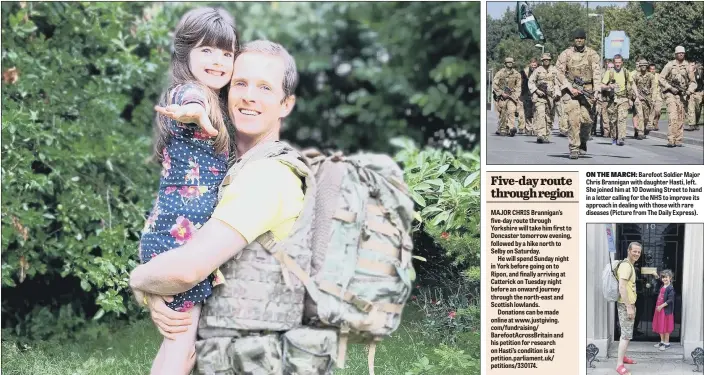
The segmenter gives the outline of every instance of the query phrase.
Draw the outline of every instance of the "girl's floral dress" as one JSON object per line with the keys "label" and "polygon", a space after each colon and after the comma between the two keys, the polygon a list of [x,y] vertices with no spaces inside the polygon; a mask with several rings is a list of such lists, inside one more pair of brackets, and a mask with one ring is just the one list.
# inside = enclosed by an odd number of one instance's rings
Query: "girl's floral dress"
{"label": "girl's floral dress", "polygon": [[[187,243],[201,226],[209,219],[217,203],[218,188],[227,171],[228,152],[216,156],[213,142],[197,125],[181,123],[159,114],[159,120],[170,133],[170,137],[163,151],[162,169],[157,199],[144,227],[140,243],[140,260],[145,263],[162,253]],[[173,310],[186,311],[212,294],[212,287],[222,282],[220,273],[218,271],[188,291],[174,296],[174,301],[168,304]],[[190,84],[175,86],[171,91],[171,104],[184,105],[196,102],[206,107],[206,97],[198,86]],[[209,249],[198,249],[204,251]]]}

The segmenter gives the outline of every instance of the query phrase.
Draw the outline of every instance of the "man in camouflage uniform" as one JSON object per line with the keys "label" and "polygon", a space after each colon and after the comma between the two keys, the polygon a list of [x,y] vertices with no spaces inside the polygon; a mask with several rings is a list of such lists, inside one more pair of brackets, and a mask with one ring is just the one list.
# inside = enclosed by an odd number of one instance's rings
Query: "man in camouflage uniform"
{"label": "man in camouflage uniform", "polygon": [[521,92],[521,74],[513,68],[514,60],[510,57],[505,58],[505,67],[498,71],[494,78],[492,89],[497,102],[497,107],[499,111],[499,125],[496,134],[504,136],[509,135],[514,136],[516,132],[514,124],[514,117],[517,110],[517,105]]}
{"label": "man in camouflage uniform", "polygon": [[657,89],[654,94],[654,98],[652,114],[652,130],[659,131],[659,122],[661,115],[662,108],[663,102],[663,96],[661,91],[659,87],[659,74],[656,70],[655,64],[649,64],[648,71],[655,76],[655,85]]}
{"label": "man in camouflage uniform", "polygon": [[681,46],[677,46],[675,50],[675,59],[667,63],[660,74],[659,79],[660,87],[663,93],[668,112],[668,147],[683,147],[683,132],[686,110],[688,107],[688,97],[694,93],[697,85],[695,81],[694,73],[689,69],[689,63],[684,59],[685,53],[685,49]]}
{"label": "man in camouflage uniform", "polygon": [[694,69],[694,75],[697,86],[694,93],[690,96],[689,103],[689,120],[688,122],[693,130],[698,130],[704,120],[704,66],[700,63],[696,63]]}
{"label": "man in camouflage uniform", "polygon": [[524,134],[524,130],[527,135],[534,135],[534,109],[533,102],[531,98],[531,93],[528,87],[528,80],[538,66],[538,60],[531,57],[530,64],[521,71],[522,80],[521,91],[521,99],[518,103],[519,123],[519,134]]}
{"label": "man in camouflage uniform", "polygon": [[[640,125],[639,128],[644,129],[643,135],[647,135],[653,128],[652,122],[653,120],[653,105],[655,102],[657,86],[657,77],[647,71],[648,67],[648,62],[644,59],[638,60],[638,73],[634,74],[633,77],[635,100],[635,106],[637,114],[634,115],[634,124],[636,115]],[[639,134],[636,139],[644,139]]]}
{"label": "man in camouflage uniform", "polygon": [[[614,68],[605,73],[602,80],[602,95],[609,95],[612,99],[608,106],[610,125],[610,132],[612,139],[612,144],[622,146],[625,144],[626,130],[626,119],[628,115],[628,110],[633,104],[630,99],[633,95],[632,75],[623,66],[623,60],[621,55],[614,55]],[[643,132],[639,125],[634,125],[638,127],[634,129],[636,138]]]}
{"label": "man in camouflage uniform", "polygon": [[[596,108],[595,112],[599,115],[601,136],[607,138],[610,136],[609,129],[609,124],[608,110],[609,98],[605,96],[600,95],[596,102]],[[610,59],[606,59],[604,64],[602,72],[602,77],[609,69],[613,68],[613,63]],[[595,131],[592,132],[595,134]]]}
{"label": "man in camouflage uniform", "polygon": [[555,67],[551,65],[551,57],[550,53],[544,53],[541,57],[542,66],[536,68],[530,77],[528,83],[528,89],[532,95],[532,99],[535,107],[535,120],[534,124],[538,143],[549,143],[551,130],[554,119],[556,98],[559,98],[559,92],[560,84],[557,77],[558,73]]}
{"label": "man in camouflage uniform", "polygon": [[[578,159],[580,154],[586,154],[589,137],[594,118],[595,97],[600,89],[601,71],[599,66],[600,58],[596,51],[586,46],[586,31],[579,29],[574,32],[574,45],[566,49],[559,55],[556,66],[561,87],[564,92],[561,100],[563,104],[569,127],[569,145],[570,159]],[[581,85],[580,89],[576,88]]]}

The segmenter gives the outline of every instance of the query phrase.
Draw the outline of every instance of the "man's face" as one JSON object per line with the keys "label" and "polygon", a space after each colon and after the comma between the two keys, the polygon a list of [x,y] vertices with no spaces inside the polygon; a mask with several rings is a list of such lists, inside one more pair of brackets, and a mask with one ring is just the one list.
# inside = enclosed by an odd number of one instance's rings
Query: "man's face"
{"label": "man's face", "polygon": [[685,53],[681,52],[680,53],[676,53],[676,57],[677,61],[679,61],[680,62],[684,60]]}
{"label": "man's face", "polygon": [[623,62],[622,59],[614,59],[614,66],[616,70],[620,70],[622,66]]}
{"label": "man's face", "polygon": [[634,262],[635,262],[640,258],[642,249],[641,248],[640,246],[635,246],[634,244],[629,251],[629,257],[633,263]]}
{"label": "man's face", "polygon": [[574,44],[576,47],[580,47],[580,48],[584,46],[585,44],[585,39],[583,38],[575,38],[574,40]]}
{"label": "man's face", "polygon": [[646,73],[647,69],[647,65],[641,65],[640,64],[639,69],[641,73]]}
{"label": "man's face", "polygon": [[530,68],[532,69],[536,69],[538,65],[537,61],[535,62],[531,62],[530,64]]}
{"label": "man's face", "polygon": [[548,59],[544,59],[543,61],[542,59],[542,66],[546,68],[550,66],[551,62],[552,61]]}
{"label": "man's face", "polygon": [[295,97],[292,95],[284,100],[283,86],[285,67],[283,59],[277,56],[255,52],[246,52],[235,59],[233,76],[228,98],[228,110],[238,132],[255,137],[267,134],[273,131],[278,131],[280,126],[280,120],[290,113],[295,103]]}
{"label": "man's face", "polygon": [[508,69],[512,69],[513,67],[513,62],[505,62],[505,67]]}
{"label": "man's face", "polygon": [[656,73],[655,66],[649,66],[648,69],[650,73]]}

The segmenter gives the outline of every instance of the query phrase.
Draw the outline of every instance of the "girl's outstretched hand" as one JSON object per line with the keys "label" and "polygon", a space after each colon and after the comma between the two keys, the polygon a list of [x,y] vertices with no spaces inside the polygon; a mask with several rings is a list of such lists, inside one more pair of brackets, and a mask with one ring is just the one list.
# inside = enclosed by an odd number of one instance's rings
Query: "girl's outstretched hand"
{"label": "girl's outstretched hand", "polygon": [[213,127],[204,107],[196,103],[192,103],[183,106],[175,104],[170,105],[166,107],[156,106],[154,107],[155,111],[167,117],[179,122],[186,123],[193,123],[197,125],[207,134],[211,136],[216,136],[219,132]]}

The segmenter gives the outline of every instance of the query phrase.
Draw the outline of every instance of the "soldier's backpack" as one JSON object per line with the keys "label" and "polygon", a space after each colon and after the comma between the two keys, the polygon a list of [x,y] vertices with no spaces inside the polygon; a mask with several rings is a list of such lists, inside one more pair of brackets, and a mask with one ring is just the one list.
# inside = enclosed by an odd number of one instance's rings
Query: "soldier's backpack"
{"label": "soldier's backpack", "polygon": [[[628,262],[626,258],[623,260],[618,260],[610,261],[606,264],[602,273],[602,288],[603,294],[605,299],[610,302],[617,302],[620,296],[619,289],[619,280],[617,275],[618,267],[624,262]],[[632,264],[631,266],[631,272],[634,272]]]}
{"label": "soldier's backpack", "polygon": [[398,328],[404,306],[411,294],[413,278],[411,228],[414,215],[414,205],[403,179],[403,172],[389,156],[374,154],[358,154],[346,157],[339,153],[327,156],[312,150],[305,153],[315,174],[317,188],[313,229],[311,274],[307,274],[284,254],[276,255],[284,267],[302,281],[307,290],[305,313],[306,325],[336,329],[339,334],[336,359],[330,358],[340,368],[344,368],[348,342],[365,342],[369,344],[368,364],[370,374],[374,375],[374,360],[376,344]]}

